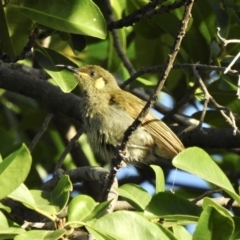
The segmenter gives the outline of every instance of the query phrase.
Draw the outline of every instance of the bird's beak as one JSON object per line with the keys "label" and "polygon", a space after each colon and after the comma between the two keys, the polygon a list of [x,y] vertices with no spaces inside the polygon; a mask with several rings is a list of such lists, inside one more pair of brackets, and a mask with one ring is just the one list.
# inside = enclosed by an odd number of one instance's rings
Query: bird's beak
{"label": "bird's beak", "polygon": [[72,72],[76,74],[79,74],[79,69],[68,65],[59,64],[54,66],[62,68],[69,70],[68,71]]}

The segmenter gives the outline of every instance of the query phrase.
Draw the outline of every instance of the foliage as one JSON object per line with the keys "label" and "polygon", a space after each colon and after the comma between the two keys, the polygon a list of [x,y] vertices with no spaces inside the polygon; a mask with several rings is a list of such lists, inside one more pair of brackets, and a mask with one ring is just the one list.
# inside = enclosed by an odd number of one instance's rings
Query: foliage
{"label": "foliage", "polygon": [[[110,202],[96,203],[91,197],[82,194],[75,197],[70,201],[68,208],[67,220],[63,224],[64,229],[52,231],[35,230],[26,232],[12,222],[7,220],[5,216],[1,214],[1,239],[15,237],[14,239],[31,239],[32,235],[36,239],[58,239],[65,234],[70,236],[68,227],[73,228],[84,226],[88,229],[90,233],[98,239],[122,239],[139,237],[138,239],[177,239],[190,236],[181,226],[186,224],[197,223],[197,227],[192,239],[234,239],[239,238],[239,230],[237,226],[239,219],[238,217],[233,217],[232,214],[209,198],[205,197],[202,208],[175,194],[162,191],[157,191],[155,195],[151,197],[144,189],[134,184],[127,184],[118,189],[118,194],[136,208],[136,212],[129,212],[124,210],[102,216]],[[51,193],[37,190],[29,191],[27,187],[21,183],[15,184],[15,178],[9,180],[9,184],[14,184],[16,188],[8,197],[20,202],[56,223],[57,214],[61,212],[69,201],[69,195],[72,190],[72,186],[68,176],[64,175]],[[189,172],[200,176],[204,179],[209,180],[208,172],[216,172],[211,181],[220,186],[223,184],[226,192],[231,193],[233,199],[240,203],[240,199],[233,189],[225,175],[208,155],[202,150],[196,147],[187,149],[173,159],[174,165],[182,169],[188,169]],[[198,169],[190,168],[186,158],[192,158],[192,154],[197,154],[198,160],[203,161],[202,167]],[[30,154],[20,156],[16,154],[20,151],[24,152],[27,149],[23,147],[11,155],[15,155],[14,160],[18,161],[19,157],[23,162],[27,157],[31,158]],[[164,178],[159,167],[153,165],[158,181],[164,182]],[[13,170],[10,168],[5,169],[4,163],[9,162],[9,158],[3,161],[0,166],[0,171],[5,170],[6,174],[13,174]],[[164,218],[164,223],[160,225],[159,220]],[[1,208],[6,211],[10,210],[2,205]],[[16,174],[12,175],[17,178],[20,174]],[[4,186],[4,181],[1,181],[1,185]],[[219,225],[224,226],[219,229]],[[26,164],[30,167],[31,163]]]}
{"label": "foliage", "polygon": [[[65,94],[79,94],[76,79],[68,72],[59,70],[55,65],[64,64],[75,66],[94,64],[103,66],[114,74],[117,79],[127,80],[132,74],[124,59],[119,56],[119,46],[134,68],[143,71],[130,85],[129,89],[142,88],[148,96],[152,93],[177,35],[184,10],[184,1],[170,0],[161,1],[152,9],[137,11],[151,5],[145,0],[111,0],[113,18],[117,20],[123,19],[123,25],[114,24],[104,1],[79,0],[63,1],[2,0],[0,11],[0,50],[2,62],[0,68],[0,155],[0,239],[71,239],[76,230],[87,232],[97,239],[240,239],[239,182],[239,134],[236,129],[238,125],[239,99],[235,96],[238,89],[238,73],[231,71],[227,74],[222,73],[239,51],[239,43],[224,45],[218,36],[216,28],[220,27],[220,35],[227,39],[237,39],[240,20],[240,1],[208,0],[195,1],[189,26],[174,64],[179,64],[174,66],[159,97],[167,106],[166,95],[176,106],[173,113],[167,120],[169,124],[176,121],[179,125],[192,127],[190,121],[200,122],[207,92],[196,83],[196,76],[192,70],[194,62],[204,64],[197,69],[210,95],[220,106],[209,104],[203,122],[208,128],[200,129],[199,142],[187,134],[186,147],[197,145],[205,150],[195,147],[188,148],[176,156],[172,162],[173,166],[206,180],[209,184],[209,189],[202,189],[197,186],[179,185],[174,194],[167,191],[166,184],[171,167],[168,162],[161,167],[152,164],[150,169],[143,165],[138,171],[149,173],[150,182],[155,182],[156,193],[152,196],[140,186],[132,183],[124,184],[116,190],[120,197],[134,207],[134,211],[120,210],[106,215],[106,211],[113,202],[107,201],[99,203],[97,199],[85,185],[75,186],[68,175],[63,175],[51,191],[39,190],[39,186],[52,175],[56,163],[69,142],[69,134],[80,126],[77,118],[73,121],[74,116],[64,116],[66,106],[60,106],[61,114],[54,109],[51,97],[43,101],[39,100],[43,93],[32,90],[34,97],[30,98],[23,90],[27,87],[16,78],[11,86],[15,91],[8,91],[8,87],[1,82],[3,69],[8,68],[12,71],[25,72],[26,80],[29,75],[60,88]],[[69,170],[86,165],[104,165],[97,160],[87,143],[86,136],[82,135],[77,144],[64,160],[64,169]],[[197,197],[210,189],[221,188],[223,197],[231,197],[237,207],[229,211],[208,195],[204,197],[201,203],[189,200]],[[11,217],[12,209],[5,203],[10,200],[20,203],[23,208],[38,214],[39,219],[20,223],[17,219]],[[43,130],[39,129],[48,111],[54,112],[55,116],[48,127]],[[30,144],[39,131],[45,132],[34,149],[30,149]],[[232,133],[226,141],[217,133],[224,128]],[[194,223],[196,227],[192,235],[184,227]],[[36,227],[28,228],[30,222],[44,223]],[[215,141],[207,141],[212,132],[216,133]],[[160,105],[157,109],[165,115],[168,111]],[[119,44],[110,32],[115,30],[119,39]],[[135,18],[129,19],[124,17],[137,12]],[[239,69],[238,60],[231,69]],[[61,217],[67,206],[68,210],[66,216]],[[145,182],[146,173],[138,183]],[[52,223],[49,229],[43,224]],[[51,90],[43,88],[44,94]],[[178,122],[179,116],[185,119]],[[34,70],[43,69],[45,73]],[[229,117],[227,122],[224,114]],[[77,196],[70,195],[77,192]]]}

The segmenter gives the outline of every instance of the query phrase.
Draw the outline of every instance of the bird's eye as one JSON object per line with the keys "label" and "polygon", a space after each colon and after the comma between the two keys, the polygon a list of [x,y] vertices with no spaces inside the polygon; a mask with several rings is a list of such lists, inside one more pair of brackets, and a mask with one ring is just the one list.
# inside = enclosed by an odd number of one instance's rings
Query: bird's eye
{"label": "bird's eye", "polygon": [[96,75],[95,70],[94,72],[93,70],[89,72],[89,76],[91,77],[95,77]]}

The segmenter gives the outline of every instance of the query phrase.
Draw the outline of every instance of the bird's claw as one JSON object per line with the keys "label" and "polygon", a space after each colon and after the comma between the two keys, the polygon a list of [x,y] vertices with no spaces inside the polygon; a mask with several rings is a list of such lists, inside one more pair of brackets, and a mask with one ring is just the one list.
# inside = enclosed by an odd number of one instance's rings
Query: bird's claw
{"label": "bird's claw", "polygon": [[128,151],[127,150],[121,151],[123,150],[119,150],[119,155],[124,159],[126,159],[130,157],[130,155]]}

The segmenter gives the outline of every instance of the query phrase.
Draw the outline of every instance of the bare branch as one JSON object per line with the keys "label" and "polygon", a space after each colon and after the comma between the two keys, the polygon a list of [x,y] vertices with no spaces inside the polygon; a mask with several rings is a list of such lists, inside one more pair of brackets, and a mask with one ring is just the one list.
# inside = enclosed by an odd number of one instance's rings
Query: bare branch
{"label": "bare branch", "polygon": [[218,190],[211,190],[206,192],[200,196],[190,201],[196,204],[198,202],[204,198],[204,197],[209,196],[210,196],[215,193],[222,193],[222,190],[220,189],[216,189]]}
{"label": "bare branch", "polygon": [[[183,63],[181,64],[174,64],[172,68],[175,69],[188,69],[192,70],[193,66],[196,66],[197,69],[199,69],[207,71],[218,71],[222,72],[226,70],[226,68],[224,67],[215,66],[211,65],[197,64]],[[124,88],[131,83],[136,79],[141,76],[148,73],[153,72],[164,69],[167,66],[165,65],[156,65],[158,66],[144,67],[142,68],[134,74],[128,79],[121,84],[121,88]],[[240,73],[240,71],[236,70],[231,70],[231,68],[228,72],[229,75],[238,76]]]}
{"label": "bare branch", "polygon": [[[86,181],[98,181],[102,183],[104,183],[107,175],[110,172],[105,169],[100,167],[84,166],[86,167],[82,167],[71,170],[63,171],[63,174],[69,175],[70,178],[72,183],[74,183]],[[56,174],[56,176],[52,176],[54,177],[42,185],[42,189],[46,191],[50,191],[54,189],[54,188],[57,184],[59,180],[59,178]]]}
{"label": "bare branch", "polygon": [[28,58],[30,58],[32,55],[32,47],[37,43],[35,42],[39,35],[40,31],[38,27],[36,27],[31,33],[29,37],[29,39],[26,45],[23,49],[21,53],[17,56],[13,58],[13,57],[6,55],[7,54],[3,55],[2,60],[5,62],[16,62],[23,59]]}
{"label": "bare branch", "polygon": [[151,1],[146,5],[140,9],[139,9],[127,16],[119,20],[114,22],[114,21],[109,22],[108,27],[109,30],[121,28],[129,26],[131,26],[142,19],[154,17],[152,16],[160,14],[168,13],[171,11],[181,7],[186,4],[187,0],[182,0],[174,2],[173,4],[165,5],[155,9],[155,7],[159,5],[163,2],[165,1],[161,0],[153,0],[155,1]]}
{"label": "bare branch", "polygon": [[239,100],[240,98],[240,75],[238,75],[238,81],[237,90],[237,94],[236,94]]}
{"label": "bare branch", "polygon": [[[129,71],[130,75],[134,74],[136,72],[131,62],[125,53],[123,48],[122,48],[118,34],[116,29],[111,29],[113,39],[113,43],[115,48],[117,52],[119,57],[122,61],[127,70]],[[113,14],[111,5],[110,0],[105,0],[106,5],[108,12],[108,21],[112,22],[114,20],[113,18]]]}
{"label": "bare branch", "polygon": [[139,115],[138,116],[134,121],[130,127],[125,131],[123,140],[122,141],[120,148],[113,160],[115,167],[112,167],[107,181],[103,191],[102,197],[102,201],[106,198],[103,196],[105,196],[109,190],[114,178],[115,178],[117,172],[120,167],[120,164],[124,157],[124,155],[126,151],[127,144],[131,135],[137,128],[142,122],[145,117],[148,113],[150,109],[154,104],[157,98],[158,93],[160,92],[164,84],[171,69],[176,56],[180,48],[181,42],[185,34],[186,29],[190,18],[191,16],[191,12],[194,1],[195,0],[190,0],[186,5],[185,11],[181,23],[179,32],[177,36],[170,54],[169,55],[166,66],[155,89],[153,94],[149,99]]}
{"label": "bare branch", "polygon": [[[21,72],[15,70],[4,68],[0,66],[0,88],[10,91],[32,98],[48,107],[54,112],[59,112],[70,118],[74,119],[82,123],[82,117],[81,110],[79,107],[81,104],[81,98],[71,93],[66,94],[62,92],[59,88],[49,83],[38,78],[33,77]],[[204,128],[204,132],[208,133],[203,135],[202,132],[197,129],[193,129],[189,132],[184,131],[181,137],[181,139],[186,147],[189,146],[198,146],[204,148],[239,148],[240,144],[240,135],[233,136],[232,129],[224,128],[213,129],[208,128]],[[172,127],[171,128],[177,135],[185,129],[185,127]],[[161,105],[157,104],[162,112],[166,115],[169,109]],[[177,115],[176,118],[180,121],[181,115]],[[146,96],[141,95],[137,95],[146,99]],[[185,121],[183,118],[181,121]],[[182,124],[185,126],[187,124]],[[198,121],[195,122],[198,124]]]}
{"label": "bare branch", "polygon": [[224,46],[228,45],[230,43],[240,43],[240,40],[236,39],[234,39],[228,40],[224,38],[220,35],[220,30],[221,30],[218,26],[217,30],[217,34],[218,36],[224,44]]}
{"label": "bare branch", "polygon": [[34,138],[29,146],[29,149],[31,153],[32,153],[36,145],[46,130],[53,116],[54,115],[50,113],[50,114],[47,115],[41,127],[41,128],[37,134]]}
{"label": "bare branch", "polygon": [[77,142],[80,136],[83,134],[84,130],[83,128],[80,128],[75,135],[69,142],[68,146],[66,147],[64,151],[61,155],[55,166],[54,174],[56,174],[58,171],[62,166],[63,162],[67,155],[71,150]]}
{"label": "bare branch", "polygon": [[228,73],[228,72],[235,63],[239,58],[240,56],[240,51],[234,58],[225,70],[224,73],[224,74]]}
{"label": "bare branch", "polygon": [[[193,68],[194,74],[196,78],[196,79],[201,87],[204,93],[205,99],[207,99],[207,102],[205,103],[208,103],[208,101],[211,101],[214,105],[220,112],[227,121],[233,128],[233,133],[235,136],[237,132],[240,133],[236,125],[235,118],[233,114],[230,109],[225,107],[218,104],[215,100],[210,94],[207,89],[207,88],[204,83],[201,77],[196,69],[197,68]],[[200,118],[204,118],[202,120],[204,119],[206,111],[206,107],[205,109],[204,107],[202,117]],[[226,111],[229,115],[229,116],[225,113]],[[204,106],[205,108],[207,104],[205,104]]]}

